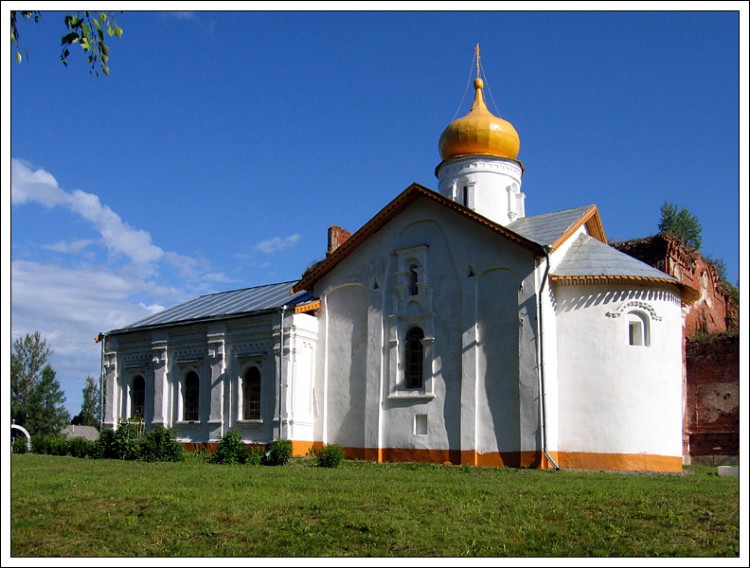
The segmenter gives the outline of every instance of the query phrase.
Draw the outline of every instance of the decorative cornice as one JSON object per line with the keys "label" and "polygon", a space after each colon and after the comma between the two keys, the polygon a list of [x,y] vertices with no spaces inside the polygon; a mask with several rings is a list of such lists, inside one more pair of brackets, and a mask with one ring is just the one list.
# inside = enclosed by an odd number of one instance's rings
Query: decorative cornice
{"label": "decorative cornice", "polygon": [[639,309],[647,312],[653,321],[661,321],[663,318],[659,316],[651,305],[645,302],[637,300],[631,300],[623,304],[615,310],[606,312],[606,316],[612,318],[619,318],[626,310],[633,309]]}
{"label": "decorative cornice", "polygon": [[321,301],[319,300],[306,303],[295,306],[294,311],[295,314],[304,313],[317,310],[321,308]]}

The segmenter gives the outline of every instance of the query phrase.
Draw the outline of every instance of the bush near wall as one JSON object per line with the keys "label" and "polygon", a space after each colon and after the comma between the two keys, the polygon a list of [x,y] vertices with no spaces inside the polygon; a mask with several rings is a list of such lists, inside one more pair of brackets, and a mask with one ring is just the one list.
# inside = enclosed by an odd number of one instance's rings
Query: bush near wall
{"label": "bush near wall", "polygon": [[217,449],[210,458],[211,463],[233,465],[247,463],[247,449],[243,441],[241,434],[234,430],[228,430],[220,439]]}
{"label": "bush near wall", "polygon": [[284,438],[275,440],[269,444],[267,452],[263,461],[263,465],[271,465],[275,466],[280,465],[286,465],[292,454],[292,441]]}
{"label": "bush near wall", "polygon": [[27,438],[20,436],[13,439],[12,446],[12,452],[22,454],[28,452]]}
{"label": "bush near wall", "polygon": [[327,444],[315,453],[318,467],[334,468],[338,467],[344,459],[344,455],[343,448],[337,444]]}
{"label": "bush near wall", "polygon": [[68,455],[79,458],[157,461],[180,461],[184,458],[182,446],[176,440],[175,432],[160,425],[146,431],[141,423],[130,423],[121,423],[116,431],[107,429],[102,431],[98,440],[90,441],[83,438],[75,438],[68,440],[61,436],[31,436],[32,453],[62,456]]}

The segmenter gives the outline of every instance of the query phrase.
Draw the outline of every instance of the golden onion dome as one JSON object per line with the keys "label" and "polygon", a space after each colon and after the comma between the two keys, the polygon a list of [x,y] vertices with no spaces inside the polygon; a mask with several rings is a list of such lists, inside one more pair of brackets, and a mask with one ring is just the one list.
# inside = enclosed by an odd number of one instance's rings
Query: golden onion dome
{"label": "golden onion dome", "polygon": [[468,114],[450,123],[440,136],[439,147],[440,155],[444,161],[457,156],[470,154],[487,155],[516,159],[520,146],[520,140],[517,132],[511,123],[492,114],[485,104],[483,94],[483,80],[477,77],[474,82],[475,90],[475,99]]}

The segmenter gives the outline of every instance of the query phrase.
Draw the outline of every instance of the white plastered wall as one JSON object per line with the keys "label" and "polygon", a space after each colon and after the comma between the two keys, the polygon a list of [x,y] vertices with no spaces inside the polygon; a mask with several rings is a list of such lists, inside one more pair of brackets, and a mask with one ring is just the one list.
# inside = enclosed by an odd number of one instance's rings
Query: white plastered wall
{"label": "white plastered wall", "polygon": [[[531,252],[427,200],[418,200],[390,221],[317,283],[314,291],[322,300],[316,392],[323,393],[322,418],[317,434],[327,443],[357,444],[362,439],[366,448],[397,448],[433,450],[477,450],[484,452],[538,450],[538,385],[535,348],[536,320],[534,261]],[[417,323],[424,329],[430,367],[425,372],[425,390],[409,393],[399,388],[400,358],[404,331]],[[415,298],[404,297],[398,255],[416,258],[426,246],[425,289]],[[513,326],[512,341],[498,337],[492,310],[504,315],[501,326]],[[506,362],[510,373],[495,371]],[[352,337],[363,337],[364,351]],[[488,360],[493,370],[486,373]]]}
{"label": "white plastered wall", "polygon": [[[669,286],[565,286],[554,286],[557,333],[557,355],[559,410],[557,425],[558,448],[560,452],[585,452],[611,454],[644,454],[675,457],[682,456],[682,332],[681,301],[676,288]],[[629,338],[629,314],[635,312],[646,318],[650,345],[631,345]]]}

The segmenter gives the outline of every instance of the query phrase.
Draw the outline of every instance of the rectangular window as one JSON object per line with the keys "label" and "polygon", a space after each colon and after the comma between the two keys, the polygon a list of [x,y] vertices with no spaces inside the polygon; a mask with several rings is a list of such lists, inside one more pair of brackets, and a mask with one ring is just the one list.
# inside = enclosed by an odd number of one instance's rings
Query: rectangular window
{"label": "rectangular window", "polygon": [[629,321],[629,341],[630,345],[638,346],[643,345],[643,333],[642,326],[641,322],[633,321]]}
{"label": "rectangular window", "polygon": [[414,424],[414,435],[427,435],[427,414],[422,414],[420,415],[415,415]]}

